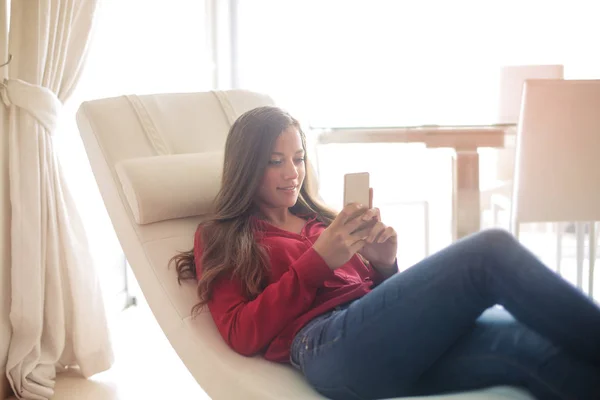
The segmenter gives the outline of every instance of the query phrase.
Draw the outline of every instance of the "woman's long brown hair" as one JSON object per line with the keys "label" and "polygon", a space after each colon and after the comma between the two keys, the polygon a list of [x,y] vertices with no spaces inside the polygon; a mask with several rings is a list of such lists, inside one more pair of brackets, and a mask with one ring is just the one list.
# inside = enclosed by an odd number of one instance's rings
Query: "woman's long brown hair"
{"label": "woman's long brown hair", "polygon": [[[199,312],[210,300],[215,282],[222,277],[235,277],[241,281],[243,292],[248,300],[255,298],[267,285],[269,262],[266,251],[254,240],[253,229],[250,217],[256,212],[254,200],[278,136],[291,125],[299,131],[306,155],[306,139],[298,121],[279,108],[270,106],[253,109],[240,116],[231,127],[226,141],[221,188],[214,201],[213,213],[200,224],[202,249],[201,268],[201,277],[197,276],[193,249],[176,255],[169,262],[175,264],[179,283],[185,280],[198,280],[197,290],[199,301],[193,308],[192,314]],[[311,168],[305,156],[306,175],[296,203],[289,211],[297,215],[314,213],[320,221],[328,226],[337,214],[325,206],[316,198],[314,184],[311,180]]]}

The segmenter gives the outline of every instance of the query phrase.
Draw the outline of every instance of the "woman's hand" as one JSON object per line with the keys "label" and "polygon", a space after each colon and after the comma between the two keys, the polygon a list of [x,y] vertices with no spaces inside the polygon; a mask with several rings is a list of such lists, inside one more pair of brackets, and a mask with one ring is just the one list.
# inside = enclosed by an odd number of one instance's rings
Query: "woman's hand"
{"label": "woman's hand", "polygon": [[365,240],[372,229],[365,228],[358,229],[366,222],[359,216],[365,212],[366,207],[358,204],[349,204],[341,211],[328,228],[323,231],[313,246],[315,250],[324,260],[333,271],[346,263],[365,245]]}
{"label": "woman's hand", "polygon": [[371,228],[365,244],[359,252],[362,256],[372,264],[374,268],[382,271],[393,267],[396,259],[398,245],[396,231],[391,227],[387,226],[381,222],[380,212],[378,208],[373,208],[369,210],[360,218],[364,223],[370,220],[376,221]]}
{"label": "woman's hand", "polygon": [[397,250],[397,235],[394,229],[385,225],[381,221],[380,212],[378,208],[373,208],[373,188],[369,189],[369,210],[360,218],[364,221],[372,220],[375,222],[372,227],[366,240],[366,244],[359,252],[362,256],[371,263],[373,267],[377,269],[384,274],[395,265]]}

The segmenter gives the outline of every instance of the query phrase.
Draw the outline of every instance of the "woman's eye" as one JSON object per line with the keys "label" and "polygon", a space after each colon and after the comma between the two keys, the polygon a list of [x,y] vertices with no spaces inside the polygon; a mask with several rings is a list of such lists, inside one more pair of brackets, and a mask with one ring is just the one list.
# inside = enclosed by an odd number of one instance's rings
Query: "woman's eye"
{"label": "woman's eye", "polygon": [[[281,165],[285,162],[282,160],[270,160],[269,163],[271,165]],[[294,159],[294,163],[296,164],[300,164],[304,162],[306,158],[302,157],[300,158]]]}

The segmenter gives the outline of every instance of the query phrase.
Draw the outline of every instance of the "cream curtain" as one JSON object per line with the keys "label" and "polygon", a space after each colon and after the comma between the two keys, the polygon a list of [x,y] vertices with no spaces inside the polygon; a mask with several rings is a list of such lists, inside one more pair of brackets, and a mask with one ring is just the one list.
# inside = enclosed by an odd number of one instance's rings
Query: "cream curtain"
{"label": "cream curtain", "polygon": [[7,364],[7,376],[17,397],[27,399],[48,399],[52,397],[56,370],[77,365],[86,378],[112,366],[113,358],[104,306],[97,277],[80,218],[62,178],[60,168],[54,153],[52,136],[56,129],[61,106],[72,92],[80,76],[85,59],[98,0],[12,0],[8,46],[13,59],[8,68],[8,78],[0,85],[0,92],[7,111],[0,127],[9,138],[9,164],[11,215],[11,297],[10,320],[12,331]]}

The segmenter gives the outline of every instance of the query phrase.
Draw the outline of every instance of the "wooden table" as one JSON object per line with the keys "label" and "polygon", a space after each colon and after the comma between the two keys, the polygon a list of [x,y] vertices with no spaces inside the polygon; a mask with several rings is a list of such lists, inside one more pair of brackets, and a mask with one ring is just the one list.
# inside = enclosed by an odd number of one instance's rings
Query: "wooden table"
{"label": "wooden table", "polygon": [[317,145],[349,143],[424,143],[427,148],[453,148],[454,152],[452,164],[453,172],[452,198],[453,202],[453,239],[456,240],[480,230],[480,212],[479,163],[478,148],[501,148],[505,146],[507,136],[514,135],[516,125],[487,125],[485,126],[420,126],[369,128],[333,128],[320,130],[317,139]]}

